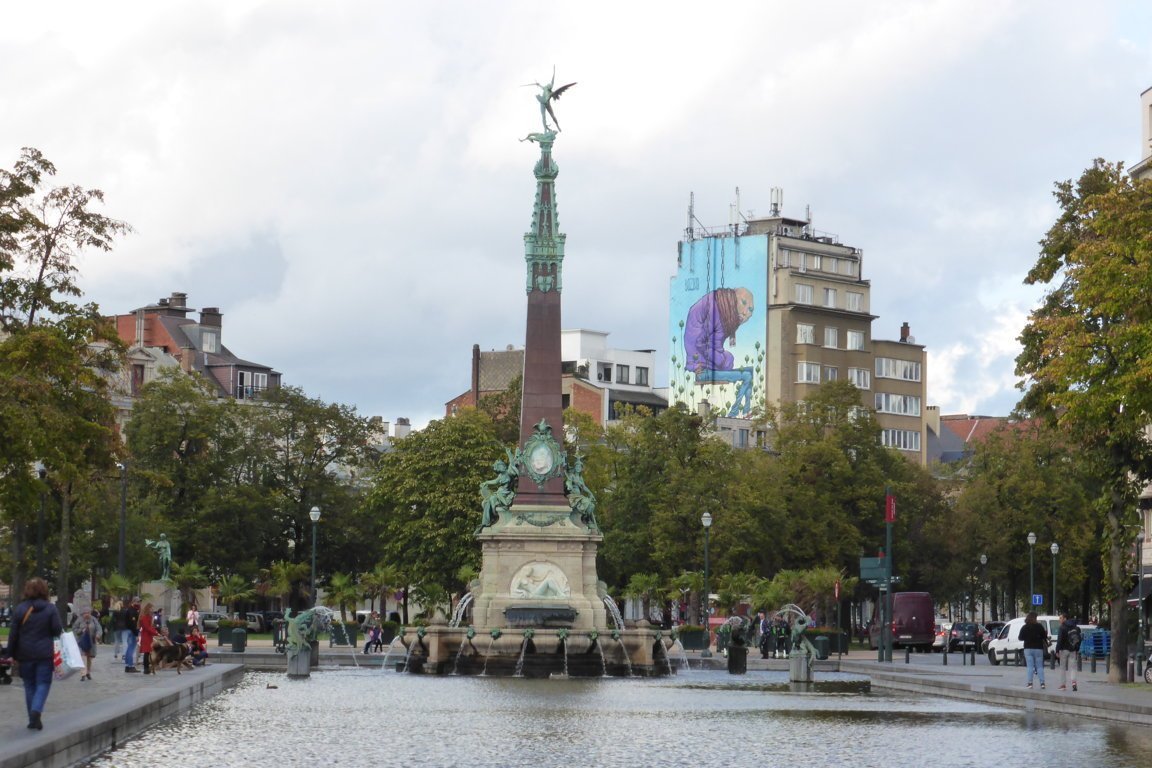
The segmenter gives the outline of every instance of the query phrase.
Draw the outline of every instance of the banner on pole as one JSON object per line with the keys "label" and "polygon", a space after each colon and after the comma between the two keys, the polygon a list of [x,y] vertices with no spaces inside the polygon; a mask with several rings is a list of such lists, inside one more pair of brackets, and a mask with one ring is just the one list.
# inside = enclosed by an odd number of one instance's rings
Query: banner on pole
{"label": "banner on pole", "polygon": [[896,501],[894,495],[888,492],[885,498],[885,523],[894,523],[896,519]]}

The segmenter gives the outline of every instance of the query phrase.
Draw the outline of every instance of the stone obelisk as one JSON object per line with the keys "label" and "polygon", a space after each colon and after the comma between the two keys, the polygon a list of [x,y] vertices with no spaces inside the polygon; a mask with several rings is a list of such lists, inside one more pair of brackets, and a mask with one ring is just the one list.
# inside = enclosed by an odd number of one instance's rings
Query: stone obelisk
{"label": "stone obelisk", "polygon": [[484,549],[479,588],[474,588],[473,625],[478,629],[532,627],[606,628],[605,607],[599,594],[595,562],[597,546],[602,539],[594,517],[594,499],[583,482],[579,462],[570,468],[564,447],[561,358],[561,298],[565,235],[559,231],[555,185],[558,169],[551,154],[559,129],[550,127],[547,117],[555,118],[550,103],[570,85],[553,89],[553,83],[538,86],[543,132],[529,134],[524,140],[539,144],[540,156],[534,167],[536,190],[530,230],[524,235],[527,303],[519,449],[496,463],[497,479],[485,483],[484,521],[477,535]]}

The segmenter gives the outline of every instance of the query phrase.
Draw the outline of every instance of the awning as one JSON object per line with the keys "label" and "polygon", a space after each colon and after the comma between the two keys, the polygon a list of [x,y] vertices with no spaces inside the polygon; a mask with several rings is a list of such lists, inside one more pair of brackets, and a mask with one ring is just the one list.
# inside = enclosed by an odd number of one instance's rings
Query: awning
{"label": "awning", "polygon": [[1149,597],[1152,597],[1152,573],[1145,573],[1143,577],[1143,584],[1135,587],[1128,597],[1127,604],[1131,607],[1136,607],[1139,603],[1142,594],[1146,604]]}

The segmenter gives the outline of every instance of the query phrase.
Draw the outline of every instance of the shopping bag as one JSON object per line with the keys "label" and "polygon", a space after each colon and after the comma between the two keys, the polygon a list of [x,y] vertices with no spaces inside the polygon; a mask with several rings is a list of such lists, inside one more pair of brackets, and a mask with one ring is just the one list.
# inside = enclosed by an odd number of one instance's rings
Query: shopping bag
{"label": "shopping bag", "polygon": [[84,661],[74,634],[66,631],[55,643],[54,662],[54,671],[56,679],[64,680],[75,672],[85,669]]}

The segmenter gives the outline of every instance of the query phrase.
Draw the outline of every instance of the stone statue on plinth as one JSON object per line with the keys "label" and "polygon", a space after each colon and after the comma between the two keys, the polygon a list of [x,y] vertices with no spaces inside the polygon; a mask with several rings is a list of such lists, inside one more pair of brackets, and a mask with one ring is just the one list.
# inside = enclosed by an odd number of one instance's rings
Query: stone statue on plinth
{"label": "stone statue on plinth", "polygon": [[146,546],[156,550],[162,572],[160,579],[166,582],[170,577],[171,555],[171,546],[165,534],[161,533],[158,540],[145,539]]}

